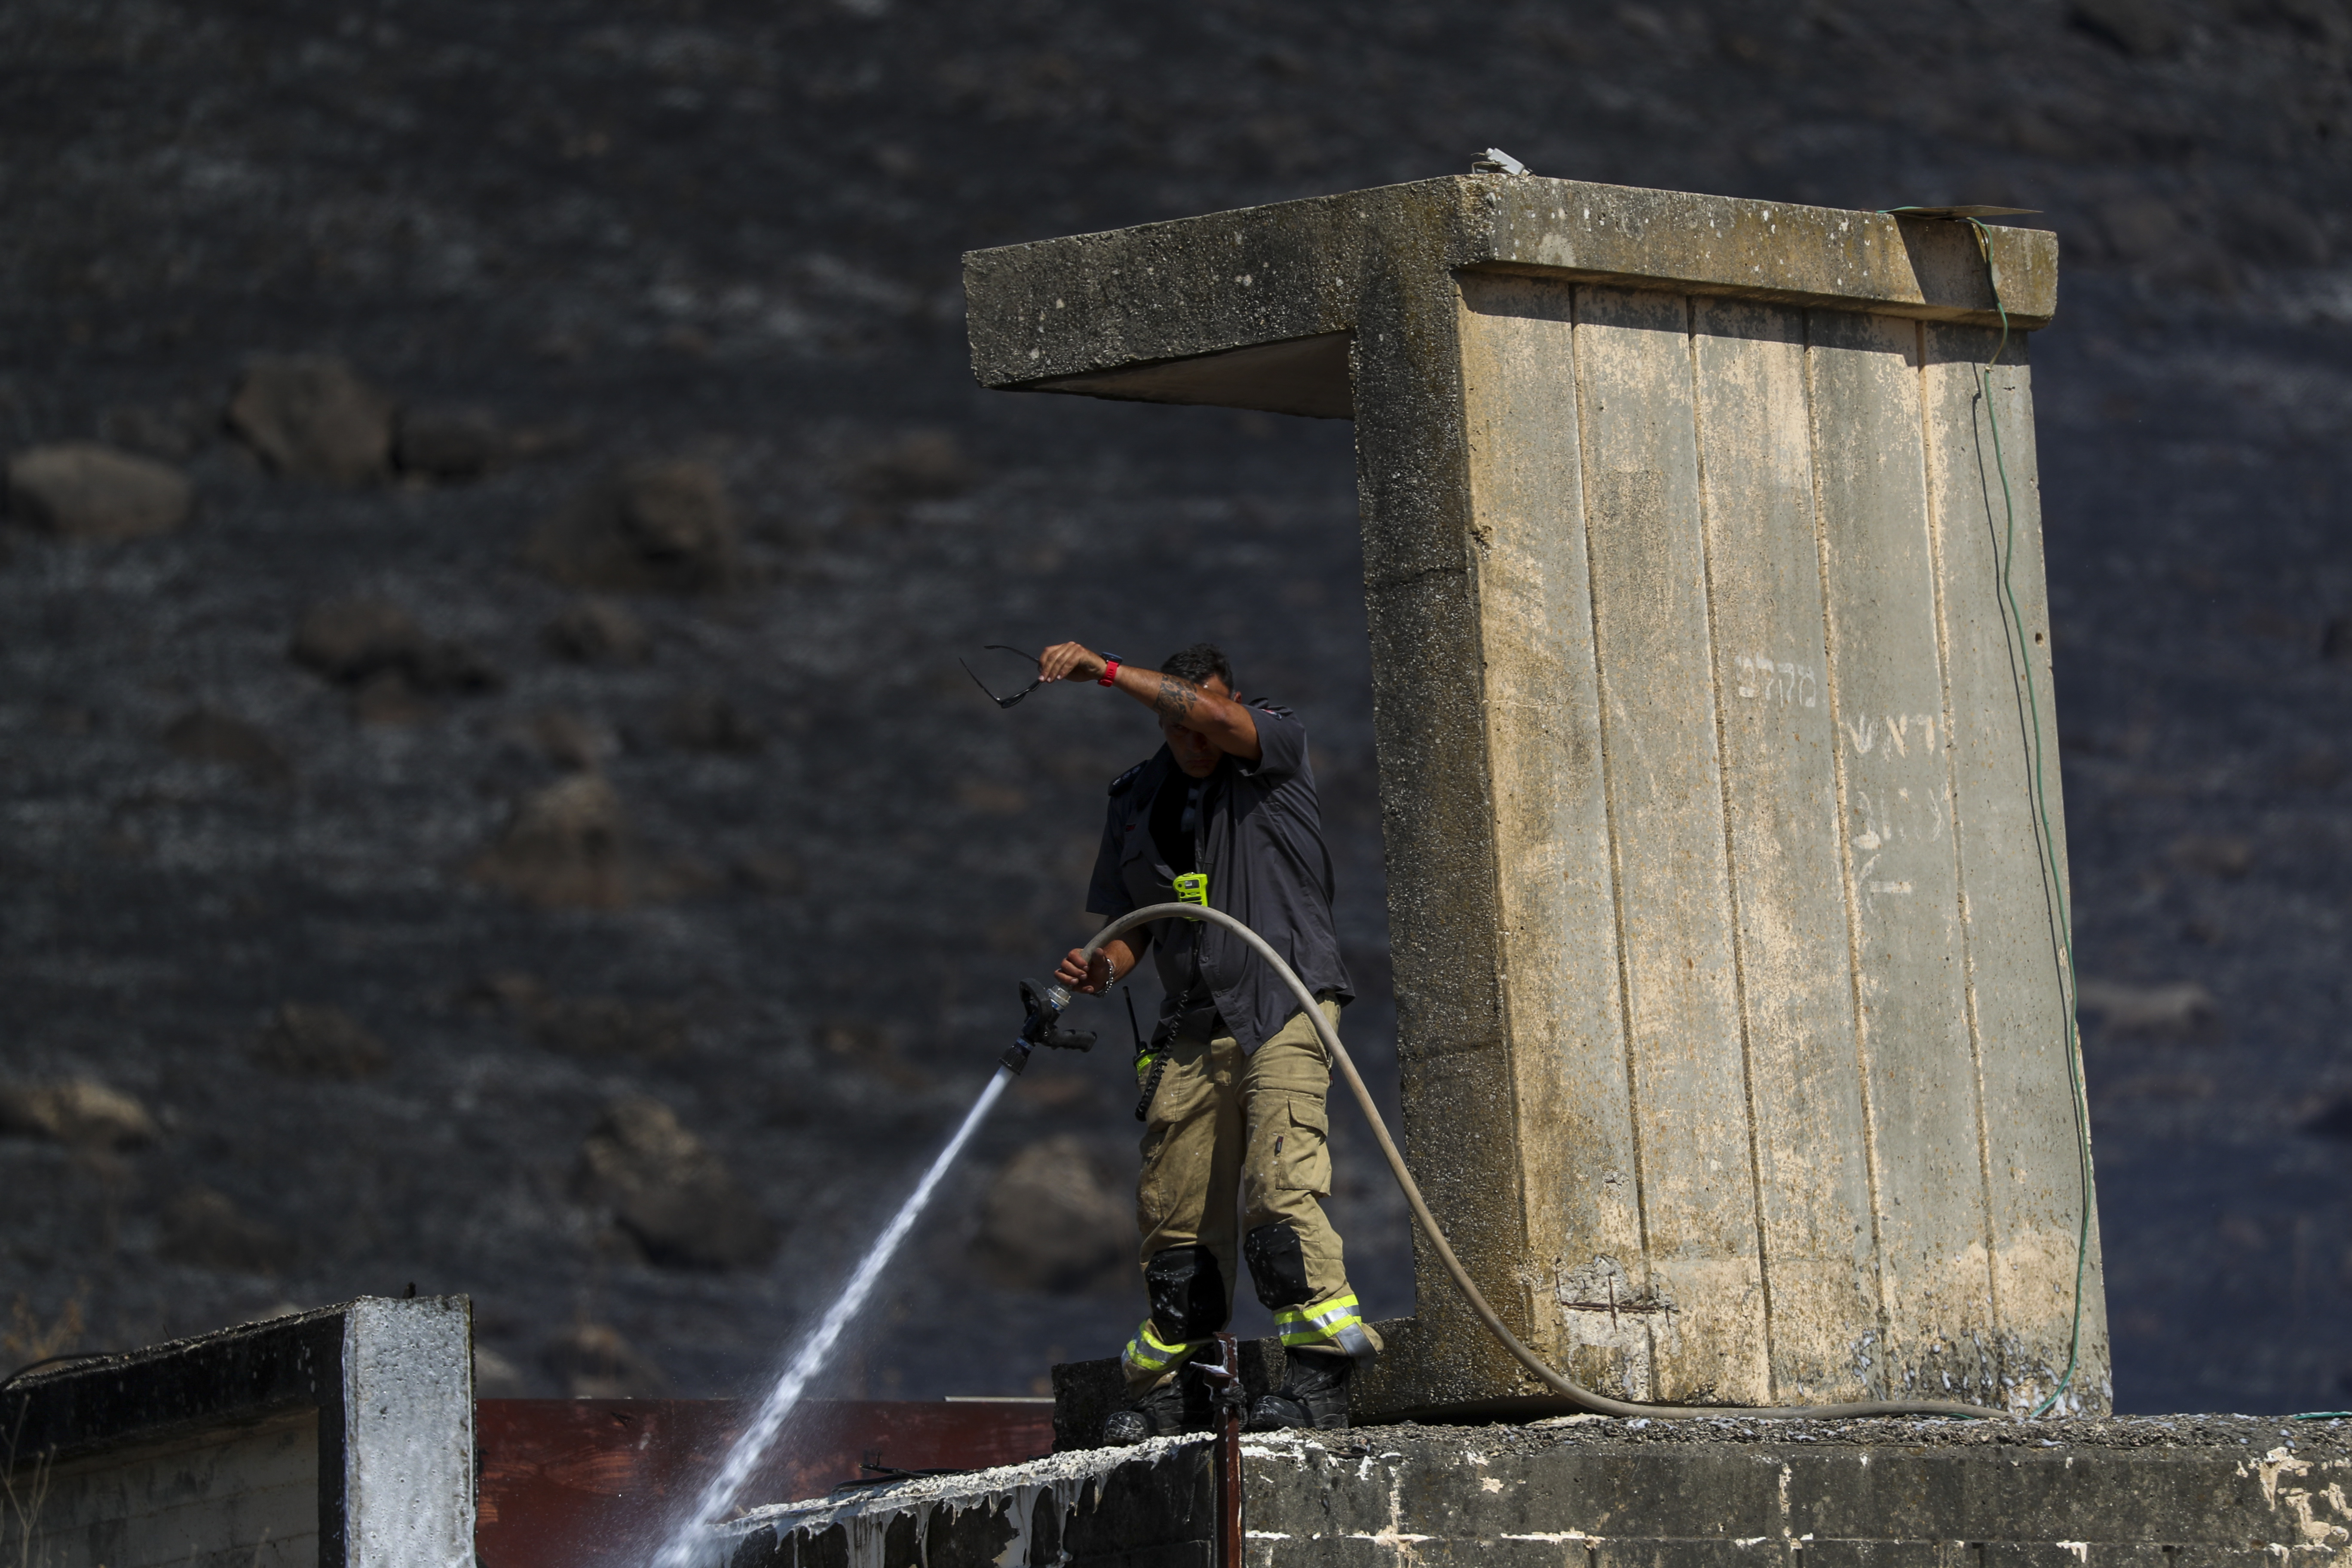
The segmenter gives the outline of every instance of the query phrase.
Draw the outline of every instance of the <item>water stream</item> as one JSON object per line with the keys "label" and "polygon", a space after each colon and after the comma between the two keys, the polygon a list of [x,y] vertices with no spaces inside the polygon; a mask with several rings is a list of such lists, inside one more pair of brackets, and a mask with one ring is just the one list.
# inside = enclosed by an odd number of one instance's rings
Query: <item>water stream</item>
{"label": "water stream", "polygon": [[1012,1080],[1013,1074],[1001,1067],[888,1226],[879,1235],[841,1293],[767,1394],[755,1417],[701,1493],[691,1516],[680,1524],[655,1559],[655,1568],[696,1568],[710,1545],[709,1528],[718,1521],[775,1441],[815,1374],[823,1368],[845,1329],[859,1311],[880,1276],[929,1201],[939,1183]]}

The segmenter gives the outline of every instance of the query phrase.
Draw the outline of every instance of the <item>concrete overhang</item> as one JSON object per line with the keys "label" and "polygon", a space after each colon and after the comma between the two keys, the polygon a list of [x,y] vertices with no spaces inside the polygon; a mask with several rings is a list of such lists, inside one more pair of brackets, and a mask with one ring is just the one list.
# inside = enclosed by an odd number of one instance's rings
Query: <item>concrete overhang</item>
{"label": "concrete overhang", "polygon": [[2059,244],[2049,231],[1987,227],[2001,295],[1997,304],[1975,232],[1965,223],[1524,176],[1471,174],[968,253],[963,260],[974,374],[982,386],[1345,418],[1352,415],[1348,349],[1369,297],[1467,270],[1496,271],[1822,309],[1998,326],[2031,331],[2053,317]]}

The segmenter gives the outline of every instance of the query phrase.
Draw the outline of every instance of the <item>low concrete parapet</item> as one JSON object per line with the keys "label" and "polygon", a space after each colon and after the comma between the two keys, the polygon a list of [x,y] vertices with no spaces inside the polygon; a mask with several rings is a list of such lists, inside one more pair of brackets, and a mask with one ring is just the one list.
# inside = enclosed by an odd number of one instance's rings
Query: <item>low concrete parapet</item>
{"label": "low concrete parapet", "polygon": [[730,1543],[726,1568],[1087,1568],[1116,1563],[1122,1568],[1210,1568],[1215,1524],[1211,1439],[1170,1437],[1127,1448],[1058,1455],[1021,1465],[867,1488],[822,1500],[757,1509],[719,1528]]}
{"label": "low concrete parapet", "polygon": [[[1244,1441],[1244,1529],[1253,1566],[1475,1563],[1494,1568],[2200,1568],[2231,1563],[2352,1568],[2352,1422],[2300,1423],[2231,1415],[2010,1424],[1936,1420],[1624,1422],[1575,1415],[1520,1426],[1363,1428],[1336,1435],[1252,1436]],[[1093,1563],[1207,1568],[1213,1560],[1209,1439],[1170,1439],[1132,1449],[1066,1453],[1034,1464],[867,1489],[851,1497],[761,1510],[728,1526],[731,1568],[1044,1568]]]}
{"label": "low concrete parapet", "polygon": [[6,1560],[44,1568],[457,1568],[473,1564],[475,1512],[470,1303],[458,1298],[369,1300],[22,1375],[0,1394],[0,1435],[11,1502]]}
{"label": "low concrete parapet", "polygon": [[[14,1568],[635,1568],[651,1560],[681,1501],[695,1495],[740,1434],[751,1413],[736,1401],[473,1400],[469,1302],[453,1299],[363,1300],[137,1350],[27,1369],[0,1388],[0,1559]],[[872,1467],[968,1467],[1029,1458],[1051,1443],[1048,1411],[1037,1401],[811,1401],[749,1483],[756,1496],[806,1495]]]}

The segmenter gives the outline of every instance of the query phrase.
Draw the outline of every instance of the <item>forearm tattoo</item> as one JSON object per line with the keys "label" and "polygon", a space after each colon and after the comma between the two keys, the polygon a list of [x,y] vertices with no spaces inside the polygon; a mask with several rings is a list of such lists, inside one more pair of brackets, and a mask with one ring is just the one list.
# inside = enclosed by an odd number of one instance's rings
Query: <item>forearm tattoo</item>
{"label": "forearm tattoo", "polygon": [[1155,712],[1164,719],[1181,722],[1188,717],[1200,694],[1194,685],[1176,678],[1162,674],[1158,693],[1151,705]]}

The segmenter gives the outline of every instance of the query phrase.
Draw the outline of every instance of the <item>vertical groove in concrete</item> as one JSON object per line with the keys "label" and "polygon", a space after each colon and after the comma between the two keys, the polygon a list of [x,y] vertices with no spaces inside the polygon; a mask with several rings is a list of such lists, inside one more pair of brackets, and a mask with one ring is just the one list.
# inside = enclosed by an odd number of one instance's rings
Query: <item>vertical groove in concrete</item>
{"label": "vertical groove in concrete", "polygon": [[1885,1345],[1893,1310],[1887,1286],[1884,1193],[1869,1040],[1864,1008],[1864,940],[1853,858],[1847,842],[1847,825],[1852,819],[1852,792],[1845,750],[1839,738],[1845,710],[1837,662],[1829,655],[1837,643],[1837,607],[1832,591],[1832,557],[1818,408],[1820,393],[1815,350],[1815,312],[1804,314],[1802,340],[1809,472],[1824,650],[1822,680],[1831,727],[1831,752],[1837,808],[1836,830],[1840,882],[1846,930],[1852,1030],[1851,1042],[1861,1121],[1863,1156],[1868,1195],[1871,1282],[1875,1309],[1872,1331],[1849,1347],[1856,1375],[1872,1395],[1883,1397],[1887,1391]]}
{"label": "vertical groove in concrete", "polygon": [[[1582,421],[1590,367],[1590,337],[1582,331],[1589,321],[1590,289],[1572,289],[1576,351],[1570,395],[1577,400],[1584,439],[1580,447],[1580,502],[1576,522],[1584,542],[1588,573],[1588,605],[1594,618],[1594,656],[1601,766],[1598,783],[1607,827],[1612,942],[1620,1033],[1615,1042],[1624,1079],[1636,1228],[1633,1266],[1641,1270],[1641,1291],[1651,1293],[1649,1219],[1650,1204],[1642,1123],[1638,1048],[1634,1035],[1622,829],[1613,779],[1618,767],[1609,705],[1601,685],[1598,611],[1600,594],[1593,510],[1593,444],[1600,436]],[[1633,1368],[1622,1369],[1618,1379],[1631,1399],[1661,1398],[1655,1388],[1655,1345],[1647,1325],[1636,1322],[1633,1331],[1641,1352],[1638,1382]],[[1612,1309],[1616,1279],[1607,1278]],[[1612,1333],[1618,1330],[1618,1314],[1611,1312]]]}
{"label": "vertical groove in concrete", "polygon": [[1765,1404],[1780,1404],[1774,1276],[1779,1260],[1767,1222],[1749,965],[1753,958],[1741,913],[1747,904],[1734,826],[1733,780],[1735,772],[1726,713],[1727,691],[1751,692],[1729,680],[1722,637],[1717,585],[1717,532],[1723,520],[1713,501],[1719,475],[1709,468],[1710,443],[1719,437],[1708,416],[1707,379],[1703,371],[1700,345],[1702,302],[1695,297],[1685,299],[1685,342],[1691,387],[1708,663],[1713,675],[1715,736],[1725,862],[1733,916],[1729,931],[1735,1008],[1739,1028],[1741,1075],[1748,1138],[1748,1173],[1761,1302]]}

